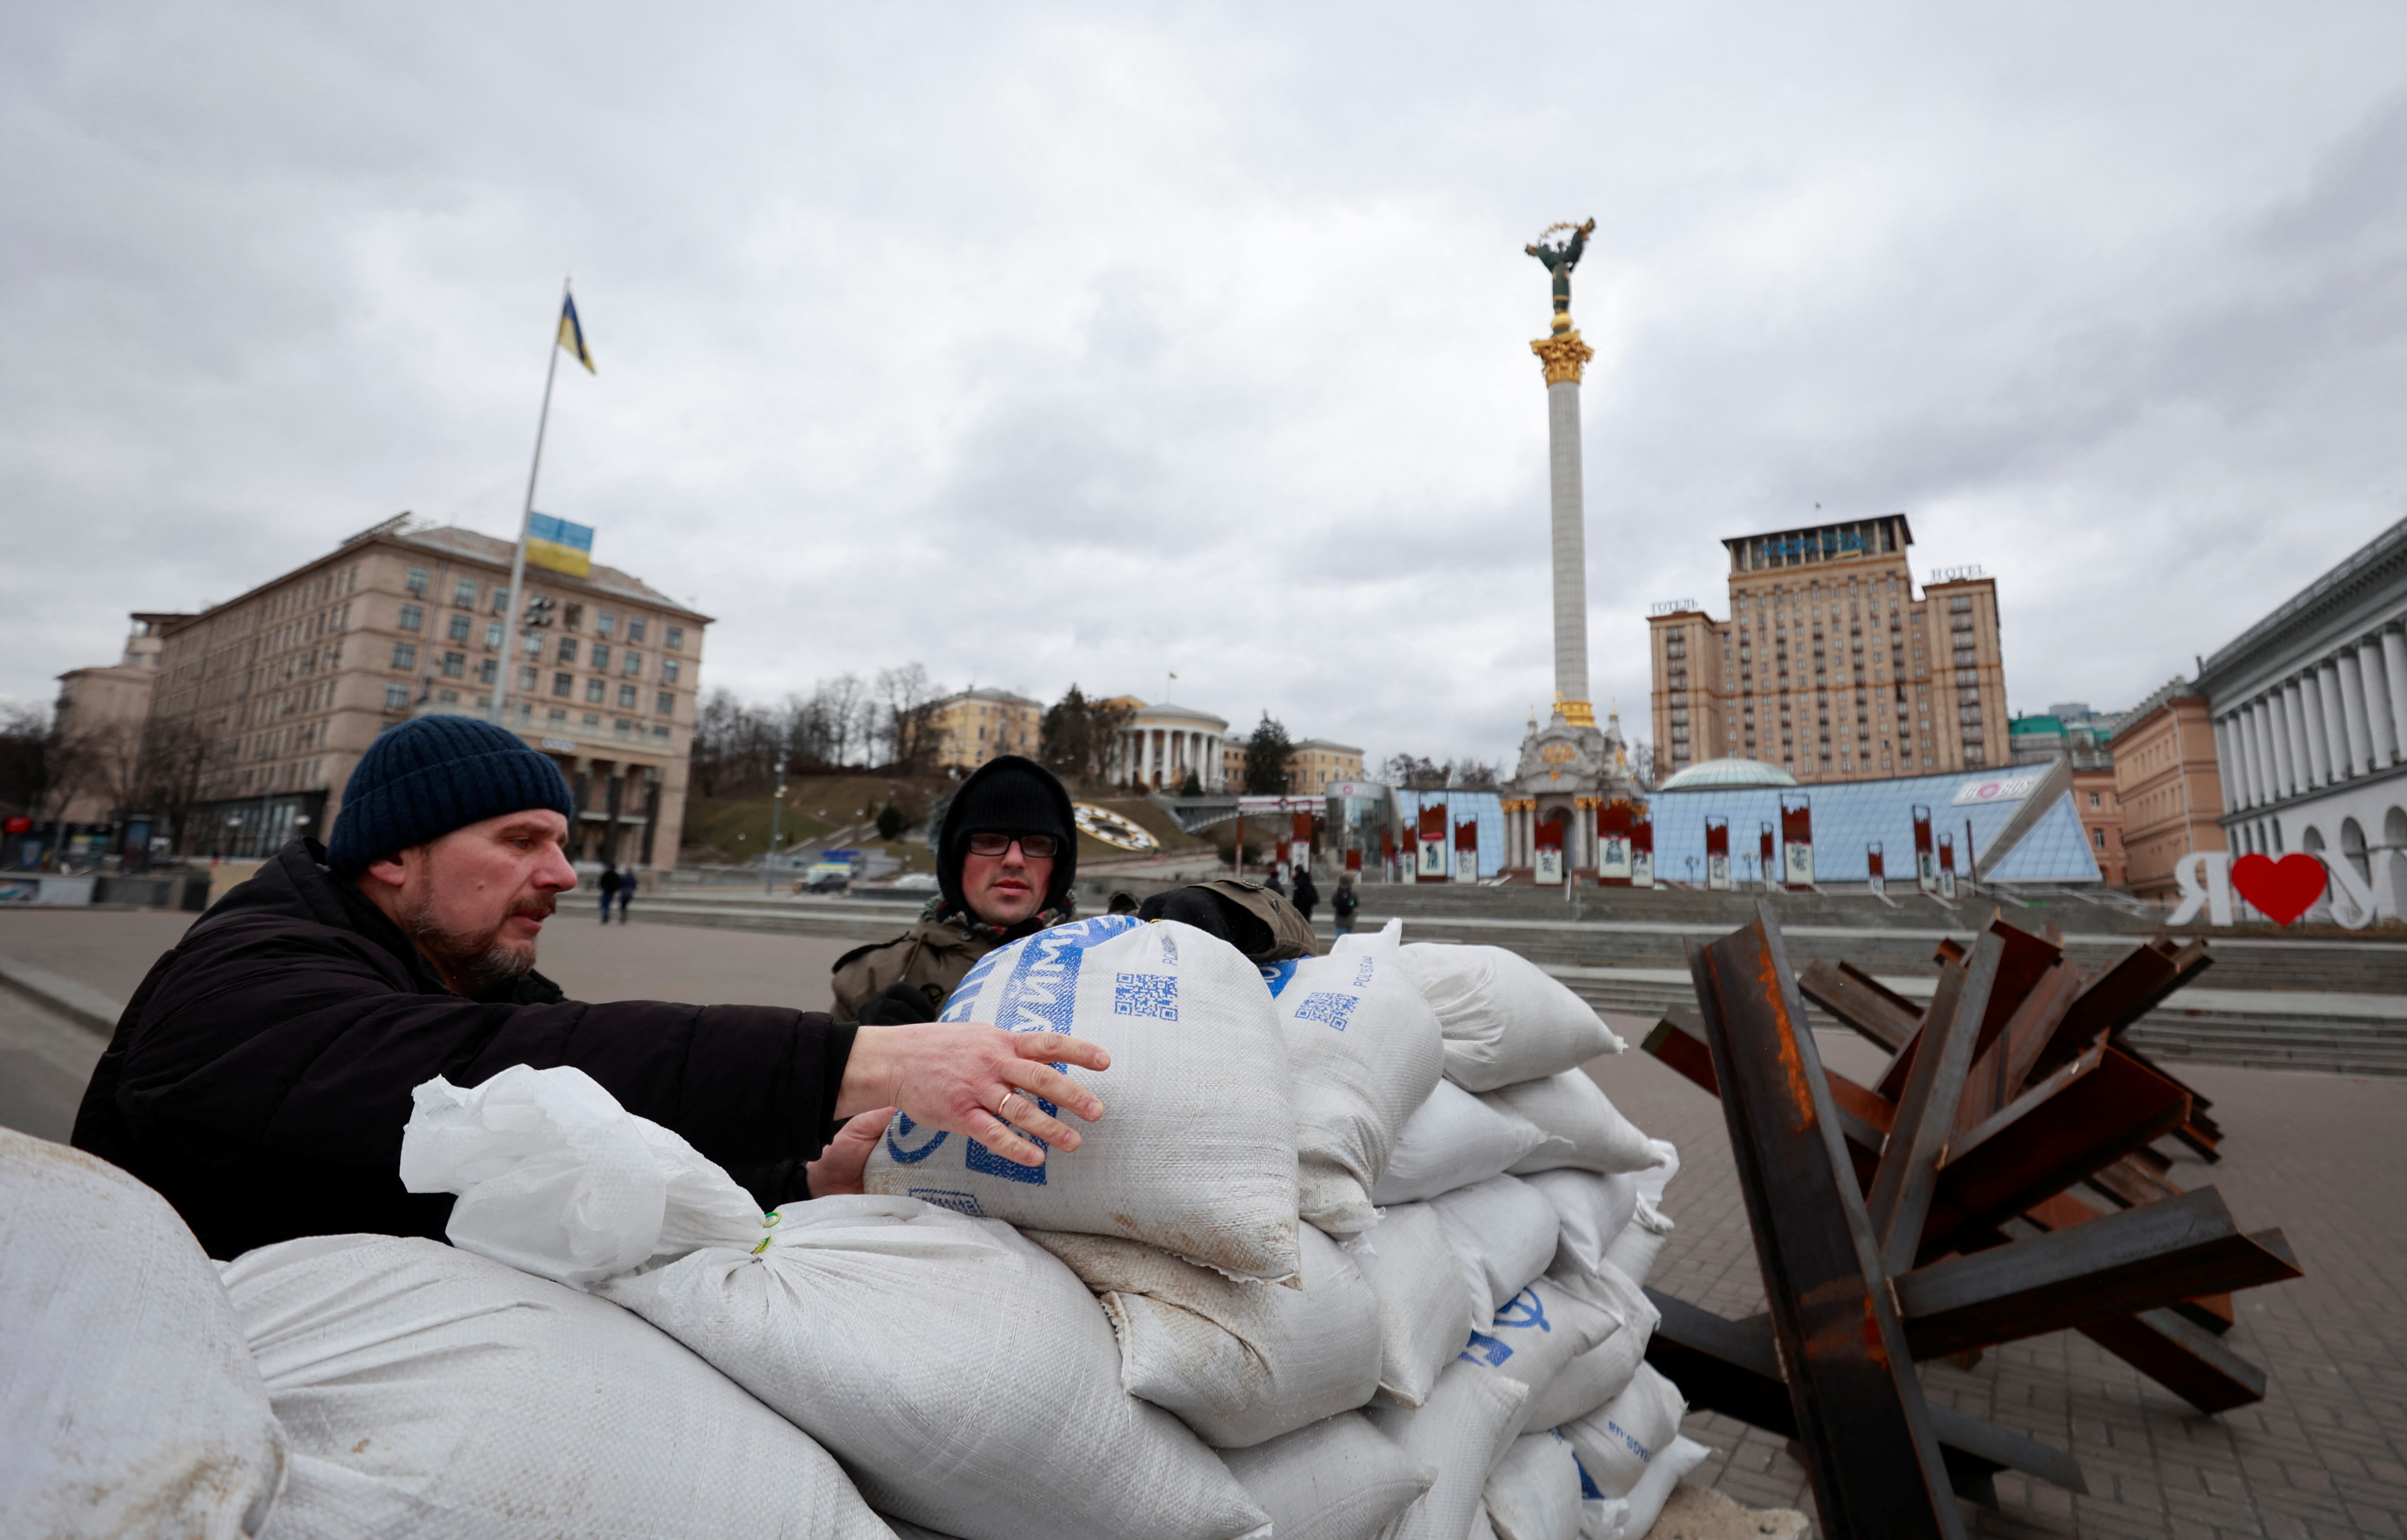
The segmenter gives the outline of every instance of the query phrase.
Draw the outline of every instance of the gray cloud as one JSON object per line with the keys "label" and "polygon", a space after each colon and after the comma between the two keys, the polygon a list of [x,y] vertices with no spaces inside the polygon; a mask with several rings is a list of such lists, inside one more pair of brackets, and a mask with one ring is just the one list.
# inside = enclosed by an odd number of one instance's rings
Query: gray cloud
{"label": "gray cloud", "polygon": [[2013,704],[2132,700],[2406,510],[2393,419],[2407,378],[2407,18],[2371,4],[2290,14],[2163,4],[1944,16],[1901,8],[1309,7],[1289,15],[1183,7],[726,7],[694,18],[577,7],[474,14],[221,7],[57,8],[12,19],[0,60],[0,487],[9,635],[0,694],[39,699],[61,669],[112,657],[124,612],[222,600],[400,507],[506,534],[515,520],[558,276],[573,269],[603,374],[563,378],[541,505],[599,527],[599,553],[717,614],[707,677],[755,696],[916,657],[944,681],[1176,692],[1245,724],[1259,711],[1384,752],[1504,757],[1548,679],[1542,386],[1526,344],[1545,324],[1545,278],[1518,247],[1551,219],[1598,216],[1576,312],[1598,354],[1586,397],[1595,691],[1645,720],[1644,608],[1662,596],[1720,601],[1721,535],[1832,516],[1907,511],[1926,566],[1980,561],[2001,578]]}

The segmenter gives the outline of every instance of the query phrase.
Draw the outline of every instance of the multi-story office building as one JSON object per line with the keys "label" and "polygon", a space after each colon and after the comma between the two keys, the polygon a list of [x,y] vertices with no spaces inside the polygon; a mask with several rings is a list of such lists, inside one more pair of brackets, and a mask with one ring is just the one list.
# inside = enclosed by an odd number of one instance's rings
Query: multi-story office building
{"label": "multi-story office building", "polygon": [[1778,764],[1806,786],[1996,766],[2008,763],[1999,613],[1994,581],[1973,568],[1944,570],[1916,596],[1909,564],[1910,527],[1903,514],[1728,538],[1730,620],[1717,621],[1691,600],[1659,604],[1650,620],[1657,773],[1664,776],[1712,758],[1743,757]]}
{"label": "multi-story office building", "polygon": [[60,689],[54,710],[57,740],[68,749],[74,789],[59,817],[68,825],[101,823],[112,819],[139,790],[141,738],[158,673],[163,622],[183,617],[136,615],[120,663],[71,670],[59,677]]}
{"label": "multi-story office building", "polygon": [[938,768],[966,773],[1003,754],[1036,755],[1045,706],[1037,701],[997,688],[976,688],[936,701],[928,709],[933,737],[934,763]]}
{"label": "multi-story office building", "polygon": [[1313,737],[1295,744],[1289,763],[1289,791],[1303,793],[1318,793],[1332,784],[1361,781],[1363,775],[1363,749]]}
{"label": "multi-story office building", "polygon": [[501,720],[561,764],[579,809],[569,845],[574,858],[664,868],[675,864],[681,831],[704,632],[710,620],[617,569],[596,564],[585,578],[529,565],[520,612],[543,622],[520,626],[516,650],[505,650],[511,543],[457,527],[419,527],[406,515],[383,522],[246,593],[192,616],[154,617],[162,641],[145,739],[154,780],[182,809],[182,853],[263,856],[298,833],[322,838],[339,813],[339,794],[359,759],[380,731],[416,715],[458,714]]}
{"label": "multi-story office building", "polygon": [[2208,701],[2188,679],[2175,678],[2158,689],[2124,717],[2115,734],[2114,776],[2123,816],[2127,885],[2138,896],[2169,901],[2176,895],[2175,863],[2191,851],[2221,851],[2228,848],[2220,820],[2225,801],[2215,755],[2216,739]]}
{"label": "multi-story office building", "polygon": [[2230,849],[2276,855],[2298,850],[2343,853],[2361,877],[2371,876],[2372,849],[2407,849],[2407,520],[2388,528],[2202,663],[2195,689],[2211,702],[2222,794],[2222,818]]}

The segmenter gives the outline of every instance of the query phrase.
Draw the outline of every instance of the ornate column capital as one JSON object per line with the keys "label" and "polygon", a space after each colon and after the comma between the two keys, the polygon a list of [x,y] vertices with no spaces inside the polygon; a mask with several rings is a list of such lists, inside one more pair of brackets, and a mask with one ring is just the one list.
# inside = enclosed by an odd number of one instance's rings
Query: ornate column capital
{"label": "ornate column capital", "polygon": [[1585,364],[1594,358],[1593,350],[1583,342],[1576,329],[1571,329],[1544,339],[1533,340],[1529,346],[1543,363],[1545,380],[1549,386],[1562,382],[1580,383]]}

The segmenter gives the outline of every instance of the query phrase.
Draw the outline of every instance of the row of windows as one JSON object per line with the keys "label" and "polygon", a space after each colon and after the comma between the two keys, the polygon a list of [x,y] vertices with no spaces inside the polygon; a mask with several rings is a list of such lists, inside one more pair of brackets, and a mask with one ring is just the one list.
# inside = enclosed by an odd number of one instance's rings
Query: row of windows
{"label": "row of windows", "polygon": [[[646,639],[649,617],[635,615],[621,617],[612,610],[596,608],[594,615],[595,635],[606,638],[616,635],[623,620],[625,640],[638,644]],[[476,610],[480,588],[476,578],[464,577],[455,579],[450,602],[455,609]],[[433,578],[429,568],[412,565],[406,570],[406,586],[411,595],[422,599],[429,597]],[[581,603],[567,603],[561,606],[562,623],[566,630],[582,630],[586,606]],[[490,586],[490,611],[500,616],[507,606],[507,584],[494,583]],[[662,645],[681,651],[684,633],[681,626],[666,626]],[[418,614],[420,620],[404,620],[404,629],[418,629],[422,620],[422,606],[405,606],[404,616]]]}

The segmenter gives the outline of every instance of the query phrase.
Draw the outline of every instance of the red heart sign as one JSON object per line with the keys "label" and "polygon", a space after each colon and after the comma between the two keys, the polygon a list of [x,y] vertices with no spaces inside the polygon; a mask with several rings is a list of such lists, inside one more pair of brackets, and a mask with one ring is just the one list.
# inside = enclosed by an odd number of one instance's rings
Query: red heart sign
{"label": "red heart sign", "polygon": [[2326,891],[2329,880],[2324,865],[2315,856],[2294,852],[2276,862],[2262,854],[2246,854],[2233,863],[2229,870],[2230,884],[2248,904],[2277,923],[2286,925],[2303,914]]}

